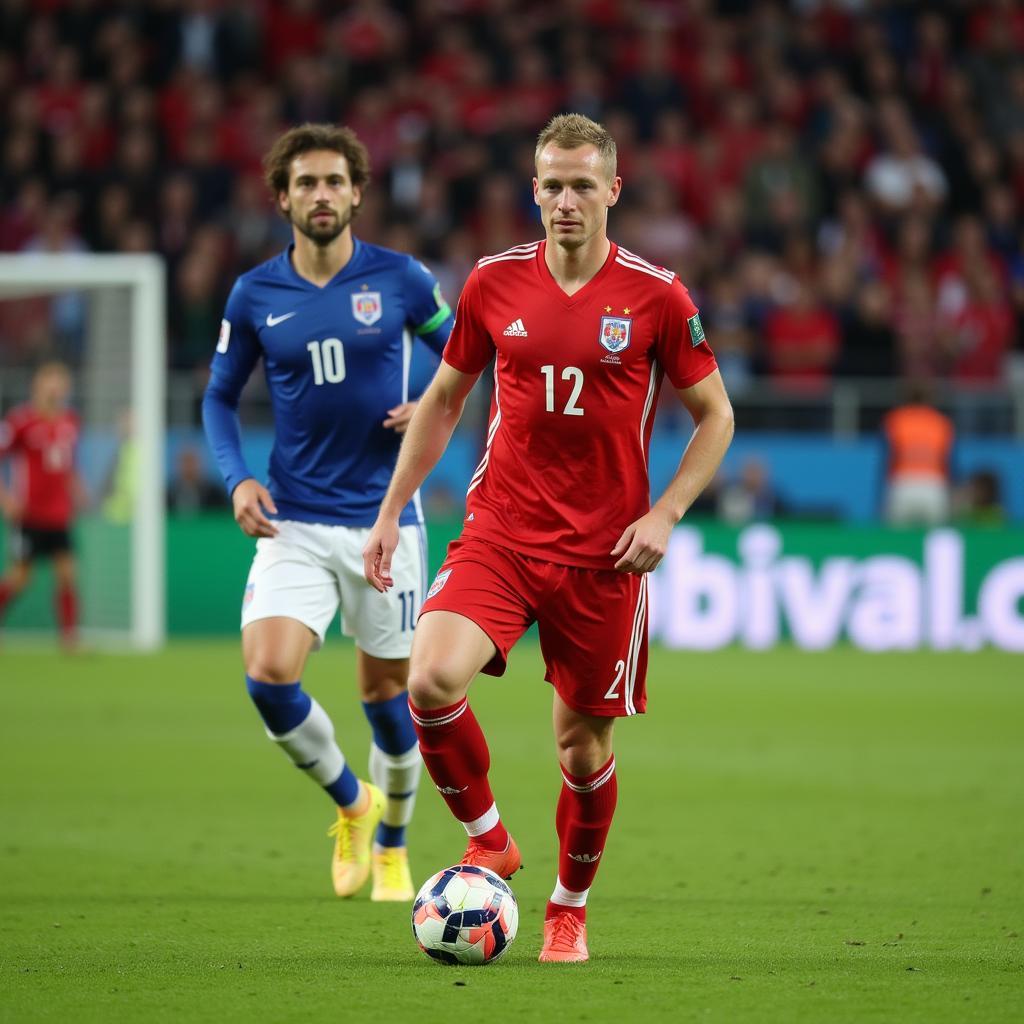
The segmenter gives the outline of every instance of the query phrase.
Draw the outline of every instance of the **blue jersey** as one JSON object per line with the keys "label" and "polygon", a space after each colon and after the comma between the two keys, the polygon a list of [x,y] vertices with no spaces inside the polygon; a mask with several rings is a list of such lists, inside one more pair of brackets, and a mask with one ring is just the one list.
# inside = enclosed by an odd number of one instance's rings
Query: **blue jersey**
{"label": "blue jersey", "polygon": [[[322,288],[297,275],[291,261],[292,248],[239,277],[229,297],[203,404],[204,426],[229,492],[252,474],[243,460],[237,416],[238,398],[258,359],[262,357],[276,427],[267,484],[281,518],[353,526],[372,526],[394,469],[401,437],[382,425],[389,409],[410,399],[408,385],[413,335],[420,336],[436,353],[441,353],[453,325],[452,314],[432,273],[410,256],[355,240],[352,259]],[[401,524],[422,522],[417,496],[402,513]]]}

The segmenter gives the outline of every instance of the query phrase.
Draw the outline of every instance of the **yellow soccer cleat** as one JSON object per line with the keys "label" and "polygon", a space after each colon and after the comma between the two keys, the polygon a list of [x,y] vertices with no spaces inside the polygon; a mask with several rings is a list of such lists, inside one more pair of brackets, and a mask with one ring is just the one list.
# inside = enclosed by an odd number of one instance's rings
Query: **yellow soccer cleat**
{"label": "yellow soccer cleat", "polygon": [[379,847],[372,852],[373,886],[371,896],[371,901],[382,902],[411,902],[415,895],[408,862],[406,847]]}
{"label": "yellow soccer cleat", "polygon": [[386,797],[375,785],[363,782],[364,787],[369,796],[368,805],[361,815],[347,815],[339,808],[337,821],[330,827],[327,834],[335,838],[335,842],[331,865],[334,890],[339,897],[351,897],[367,882],[371,867],[371,848],[375,832],[385,810]]}

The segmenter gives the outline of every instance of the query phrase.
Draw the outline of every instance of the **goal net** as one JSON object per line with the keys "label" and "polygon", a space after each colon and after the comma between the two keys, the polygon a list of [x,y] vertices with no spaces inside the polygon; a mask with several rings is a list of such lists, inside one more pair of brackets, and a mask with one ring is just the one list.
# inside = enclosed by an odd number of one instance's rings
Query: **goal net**
{"label": "goal net", "polygon": [[[0,416],[29,398],[33,369],[54,358],[68,364],[74,381],[72,404],[81,421],[78,467],[86,498],[72,529],[77,566],[81,636],[85,643],[148,650],[162,646],[165,635],[164,473],[165,311],[163,260],[154,255],[72,255],[34,254],[0,255]],[[7,637],[54,635],[51,570],[45,559],[36,565],[28,588],[9,608],[2,627]],[[11,556],[6,537],[0,560],[6,567]],[[0,471],[10,474],[12,459]]]}

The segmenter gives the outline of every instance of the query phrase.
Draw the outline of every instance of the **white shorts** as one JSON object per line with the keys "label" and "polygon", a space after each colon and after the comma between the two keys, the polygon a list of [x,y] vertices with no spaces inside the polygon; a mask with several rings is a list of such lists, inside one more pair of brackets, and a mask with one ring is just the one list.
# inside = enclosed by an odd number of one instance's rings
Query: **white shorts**
{"label": "white shorts", "polygon": [[886,521],[893,525],[941,525],[949,520],[951,510],[950,489],[946,481],[935,478],[915,478],[911,477],[892,481],[889,485],[886,498]]}
{"label": "white shorts", "polygon": [[426,591],[426,537],[422,525],[401,526],[400,540],[392,562],[393,588],[384,595],[373,589],[363,577],[362,551],[371,529],[277,520],[278,536],[258,539],[242,602],[241,627],[260,619],[279,616],[297,619],[317,634],[316,650],[321,646],[336,611],[341,607],[343,635],[352,636],[363,652],[378,658],[401,659],[409,656],[416,619]]}

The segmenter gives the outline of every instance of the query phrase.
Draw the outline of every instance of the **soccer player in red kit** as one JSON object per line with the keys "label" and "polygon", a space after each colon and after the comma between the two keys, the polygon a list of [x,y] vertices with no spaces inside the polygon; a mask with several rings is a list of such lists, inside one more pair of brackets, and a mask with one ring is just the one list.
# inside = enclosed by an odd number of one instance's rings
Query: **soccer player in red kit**
{"label": "soccer player in red kit", "polygon": [[[387,495],[364,550],[364,572],[378,591],[388,589],[400,510],[443,453],[474,382],[494,358],[496,383],[485,452],[469,486],[464,527],[423,603],[412,651],[408,693],[424,762],[437,788],[470,837],[464,860],[508,877],[521,866],[520,853],[502,823],[488,783],[488,747],[465,696],[477,672],[502,675],[511,646],[535,620],[554,698],[554,731],[563,782],[555,819],[559,842],[558,878],[546,913],[541,961],[586,961],[586,896],[598,868],[617,799],[612,737],[615,719],[646,710],[647,575],[663,558],[672,529],[713,475],[733,435],[731,407],[694,305],[677,277],[612,243],[607,236],[607,214],[620,195],[614,141],[603,127],[578,114],[556,117],[538,137],[534,191],[547,238],[481,259],[467,281],[440,368],[412,418]],[[646,460],[662,375],[667,375],[697,424],[675,476],[652,508]]]}
{"label": "soccer player in red kit", "polygon": [[33,562],[40,557],[52,557],[56,585],[55,606],[62,644],[69,648],[75,645],[78,605],[70,528],[74,513],[79,484],[75,468],[75,453],[79,435],[79,420],[67,406],[71,388],[71,376],[65,364],[54,362],[43,364],[33,376],[31,402],[14,408],[0,424],[0,458],[13,460],[12,487],[5,487],[0,477],[0,508],[10,527],[10,557],[7,571],[0,580],[0,617],[14,598],[29,584]]}

